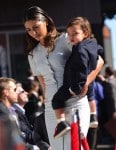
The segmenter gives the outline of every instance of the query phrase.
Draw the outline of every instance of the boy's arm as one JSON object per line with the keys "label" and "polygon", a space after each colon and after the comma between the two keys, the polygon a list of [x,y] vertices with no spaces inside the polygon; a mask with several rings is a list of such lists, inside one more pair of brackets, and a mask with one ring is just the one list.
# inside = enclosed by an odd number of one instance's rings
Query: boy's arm
{"label": "boy's arm", "polygon": [[99,56],[98,59],[96,69],[90,72],[90,73],[87,77],[87,79],[85,84],[81,91],[81,95],[85,95],[87,93],[88,87],[89,86],[91,82],[93,82],[97,75],[101,70],[103,66],[104,62],[101,56]]}

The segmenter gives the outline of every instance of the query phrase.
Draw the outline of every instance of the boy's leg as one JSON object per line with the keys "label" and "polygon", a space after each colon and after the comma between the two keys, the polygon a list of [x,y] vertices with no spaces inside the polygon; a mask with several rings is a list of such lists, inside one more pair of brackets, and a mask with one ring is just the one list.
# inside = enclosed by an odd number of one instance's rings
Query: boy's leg
{"label": "boy's leg", "polygon": [[69,126],[68,122],[66,122],[65,118],[64,109],[62,108],[58,108],[60,109],[56,109],[55,112],[57,120],[57,124],[58,123],[55,130],[54,137],[54,138],[58,138],[62,136],[67,133],[70,129],[70,124]]}
{"label": "boy's leg", "polygon": [[96,108],[96,104],[95,100],[91,100],[89,101],[90,111],[90,128],[97,128],[98,126],[98,122]]}
{"label": "boy's leg", "polygon": [[88,90],[87,95],[89,103],[90,109],[90,127],[95,128],[97,128],[98,125],[97,114],[96,101],[94,99],[94,92],[93,87],[94,89],[93,83],[89,86]]}
{"label": "boy's leg", "polygon": [[55,112],[56,117],[57,119],[57,123],[58,123],[55,129],[54,138],[57,138],[62,136],[70,130],[70,126],[65,119],[65,111],[64,113],[65,102],[70,96],[70,94],[68,90],[63,88],[62,86],[57,93],[55,95],[52,101],[52,106]]}
{"label": "boy's leg", "polygon": [[55,109],[55,113],[58,124],[60,121],[61,120],[62,121],[66,120],[65,119],[64,109],[62,108],[58,108],[60,109]]}

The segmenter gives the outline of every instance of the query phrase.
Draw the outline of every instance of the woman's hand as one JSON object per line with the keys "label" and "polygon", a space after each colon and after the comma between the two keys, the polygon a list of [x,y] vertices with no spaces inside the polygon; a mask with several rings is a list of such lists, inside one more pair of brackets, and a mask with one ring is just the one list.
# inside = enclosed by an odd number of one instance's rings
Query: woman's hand
{"label": "woman's hand", "polygon": [[88,86],[91,85],[89,84],[93,82],[97,75],[101,70],[103,66],[104,62],[102,58],[101,57],[100,55],[97,63],[96,69],[91,71],[89,75],[87,76],[87,80],[81,91],[81,94],[82,96],[86,95],[86,94],[88,90]]}
{"label": "woman's hand", "polygon": [[42,88],[42,90],[43,96],[42,94],[44,100],[45,98],[45,86],[46,88],[45,82],[43,76],[40,75],[38,76],[37,77]]}
{"label": "woman's hand", "polygon": [[82,89],[81,91],[81,95],[84,96],[85,96],[88,90],[88,84],[85,83],[85,84]]}

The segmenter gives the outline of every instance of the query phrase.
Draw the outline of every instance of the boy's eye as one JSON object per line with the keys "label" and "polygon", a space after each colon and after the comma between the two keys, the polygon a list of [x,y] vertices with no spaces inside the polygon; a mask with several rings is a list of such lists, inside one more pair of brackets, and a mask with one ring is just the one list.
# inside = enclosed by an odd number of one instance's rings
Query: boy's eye
{"label": "boy's eye", "polygon": [[79,33],[76,32],[74,33],[73,34],[73,35],[77,35]]}
{"label": "boy's eye", "polygon": [[68,34],[69,37],[72,37],[79,34],[80,33],[74,32],[76,33]]}

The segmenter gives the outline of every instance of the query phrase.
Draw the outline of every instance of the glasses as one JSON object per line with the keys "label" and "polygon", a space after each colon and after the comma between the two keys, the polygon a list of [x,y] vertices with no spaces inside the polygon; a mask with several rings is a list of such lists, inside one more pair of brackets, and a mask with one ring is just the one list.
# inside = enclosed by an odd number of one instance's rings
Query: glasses
{"label": "glasses", "polygon": [[26,91],[24,90],[20,91],[16,91],[16,92],[18,95],[23,94],[25,93],[26,95]]}
{"label": "glasses", "polygon": [[20,94],[25,93],[25,91],[23,90],[18,93]]}

